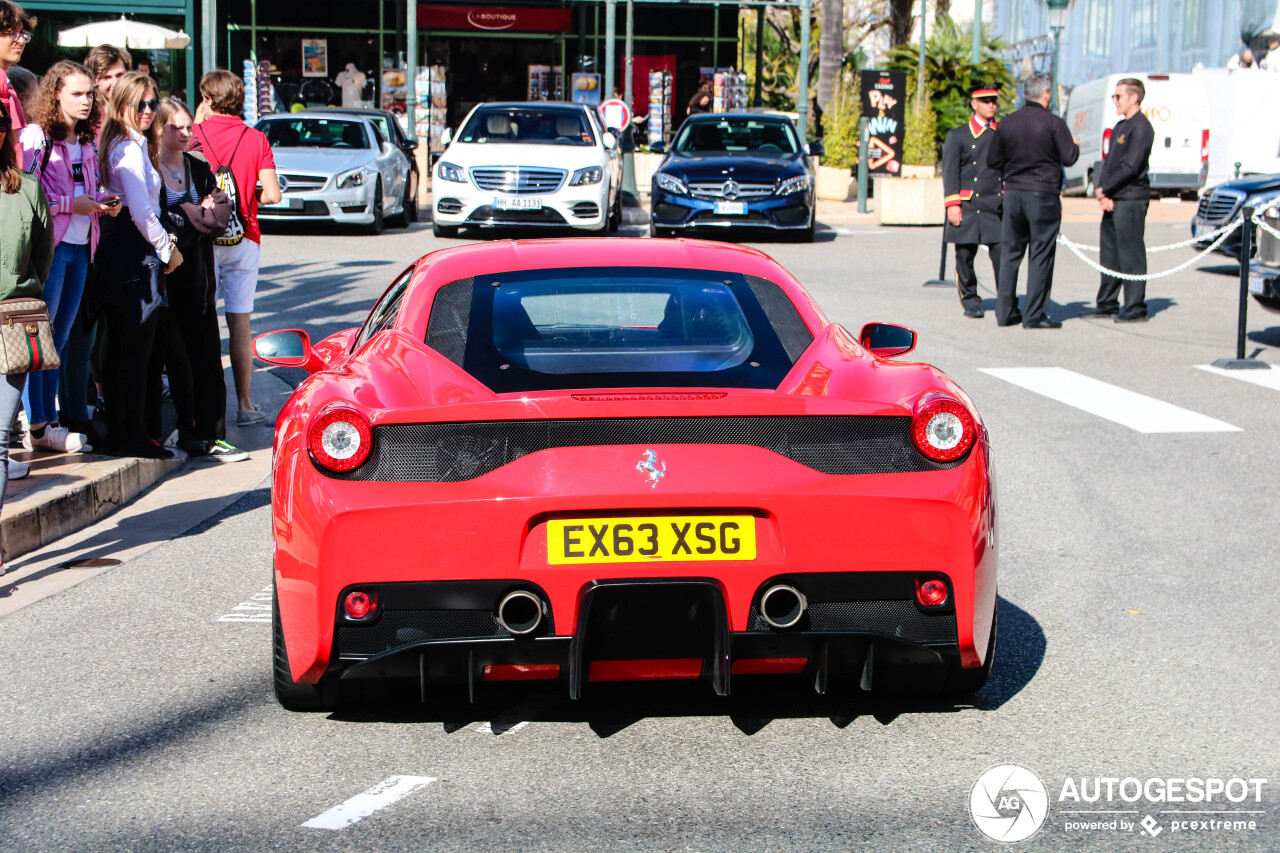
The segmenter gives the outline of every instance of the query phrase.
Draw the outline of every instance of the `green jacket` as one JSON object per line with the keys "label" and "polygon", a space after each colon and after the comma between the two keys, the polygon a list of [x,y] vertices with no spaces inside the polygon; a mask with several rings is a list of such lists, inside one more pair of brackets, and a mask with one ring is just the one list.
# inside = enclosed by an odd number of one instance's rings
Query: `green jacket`
{"label": "green jacket", "polygon": [[55,246],[51,216],[44,192],[38,180],[29,174],[23,173],[20,191],[13,193],[0,192],[0,300],[20,297],[41,298],[45,281],[50,270]]}

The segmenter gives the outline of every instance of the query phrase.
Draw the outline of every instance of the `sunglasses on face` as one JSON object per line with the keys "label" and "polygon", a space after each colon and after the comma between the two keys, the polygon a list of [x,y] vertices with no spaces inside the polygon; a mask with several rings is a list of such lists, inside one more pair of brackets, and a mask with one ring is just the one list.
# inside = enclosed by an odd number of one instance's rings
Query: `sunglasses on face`
{"label": "sunglasses on face", "polygon": [[138,113],[149,110],[154,113],[158,108],[160,104],[160,100],[154,98],[149,100],[144,100],[137,102],[136,106]]}
{"label": "sunglasses on face", "polygon": [[998,103],[998,97],[994,96],[986,96],[975,99],[979,102],[985,104],[991,104],[993,105]]}
{"label": "sunglasses on face", "polygon": [[1111,96],[1111,100],[1114,101],[1118,101],[1121,99],[1122,95],[1118,94],[1112,94]]}
{"label": "sunglasses on face", "polygon": [[2,34],[16,44],[26,44],[30,42],[33,34],[30,31],[16,30]]}

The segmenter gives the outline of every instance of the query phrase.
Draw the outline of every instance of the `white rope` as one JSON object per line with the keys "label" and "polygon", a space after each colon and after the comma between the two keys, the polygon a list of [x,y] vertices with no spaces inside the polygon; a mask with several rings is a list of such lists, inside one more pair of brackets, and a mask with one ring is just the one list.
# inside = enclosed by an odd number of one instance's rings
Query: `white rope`
{"label": "white rope", "polygon": [[1277,197],[1264,207],[1257,209],[1252,216],[1252,221],[1258,229],[1265,231],[1280,241],[1280,232],[1268,225],[1265,220],[1264,217],[1267,212],[1280,208],[1280,197]]}
{"label": "white rope", "polygon": [[[1082,254],[1081,247],[1071,241],[1060,233],[1058,241],[1068,248],[1087,265],[1100,273],[1117,279],[1129,281],[1148,281],[1172,275],[1187,269],[1214,251],[1237,229],[1243,224],[1244,218],[1240,217],[1228,226],[1218,229],[1219,237],[1204,250],[1179,266],[1159,273],[1129,274],[1109,270]],[[1199,242],[1198,239],[1190,242]]]}
{"label": "white rope", "polygon": [[[1153,253],[1188,247],[1209,240],[1215,240],[1220,236],[1233,231],[1240,226],[1241,220],[1237,219],[1207,234],[1201,234],[1186,240],[1167,245],[1147,248],[1147,253]],[[1073,244],[1080,250],[1092,252],[1099,252],[1101,247],[1082,244]]]}

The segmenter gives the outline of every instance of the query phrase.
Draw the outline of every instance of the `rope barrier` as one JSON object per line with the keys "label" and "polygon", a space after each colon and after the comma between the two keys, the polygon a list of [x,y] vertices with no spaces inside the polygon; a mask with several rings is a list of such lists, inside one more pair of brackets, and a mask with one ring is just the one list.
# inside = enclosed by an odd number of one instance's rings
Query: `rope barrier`
{"label": "rope barrier", "polygon": [[[1147,281],[1166,277],[1185,270],[1213,252],[1222,245],[1231,234],[1242,226],[1245,218],[1241,217],[1213,232],[1217,237],[1207,248],[1182,264],[1163,272],[1142,274],[1127,274],[1107,269],[1083,254],[1081,249],[1097,251],[1097,248],[1082,246],[1074,243],[1060,233],[1057,241],[1064,245],[1086,264],[1101,274],[1121,280],[1134,281]],[[1184,246],[1199,242],[1207,237],[1200,237],[1169,246],[1151,249],[1147,251],[1157,251]]]}

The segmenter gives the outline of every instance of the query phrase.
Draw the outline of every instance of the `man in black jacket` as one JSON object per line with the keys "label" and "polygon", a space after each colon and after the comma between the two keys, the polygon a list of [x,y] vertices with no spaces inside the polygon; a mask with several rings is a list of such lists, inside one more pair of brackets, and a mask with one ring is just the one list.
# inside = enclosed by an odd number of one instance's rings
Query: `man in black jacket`
{"label": "man in black jacket", "polygon": [[977,294],[977,279],[974,262],[980,244],[988,246],[993,269],[998,280],[1000,268],[1001,212],[1003,184],[1000,173],[987,165],[987,152],[998,126],[994,119],[998,102],[998,87],[988,84],[975,84],[971,92],[973,114],[965,124],[948,131],[943,148],[942,161],[946,213],[945,240],[955,245],[957,288],[966,317],[983,318],[982,298]]}
{"label": "man in black jacket", "polygon": [[[1112,130],[1110,148],[1104,163],[1095,193],[1103,212],[1100,234],[1100,263],[1103,268],[1130,275],[1146,275],[1145,224],[1150,195],[1148,171],[1149,158],[1154,139],[1153,127],[1140,108],[1146,89],[1140,79],[1126,78],[1118,81],[1112,99],[1121,118]],[[1146,322],[1148,314],[1145,299],[1145,279],[1123,280],[1103,273],[1095,307],[1081,312],[1081,316],[1112,316],[1116,322]],[[1118,297],[1123,282],[1124,308],[1120,309]]]}
{"label": "man in black jacket", "polygon": [[[1003,120],[988,153],[988,165],[1003,173],[1004,187],[1001,270],[997,278],[997,323],[1006,327],[1021,322],[1026,329],[1060,329],[1061,323],[1049,317],[1046,311],[1051,289],[1057,239],[1061,223],[1061,203],[1062,169],[1077,161],[1080,148],[1062,119],[1048,111],[1050,84],[1046,77],[1031,77],[1024,85],[1025,106]],[[1025,319],[1017,304],[1017,281],[1019,266],[1029,247],[1027,294]]]}

